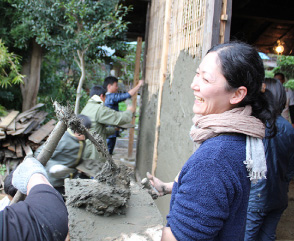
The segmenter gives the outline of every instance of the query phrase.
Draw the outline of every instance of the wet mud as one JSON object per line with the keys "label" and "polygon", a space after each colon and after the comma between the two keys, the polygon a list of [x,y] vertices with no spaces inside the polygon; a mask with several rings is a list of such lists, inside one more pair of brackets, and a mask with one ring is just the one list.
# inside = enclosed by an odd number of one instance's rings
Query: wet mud
{"label": "wet mud", "polygon": [[[125,214],[119,215],[115,214],[108,216],[97,215],[92,212],[88,212],[85,208],[79,208],[72,206],[67,206],[69,215],[69,232],[71,241],[81,240],[82,241],[87,240],[100,241],[98,240],[135,241],[143,240],[146,241],[160,241],[162,232],[163,220],[161,215],[150,195],[137,183],[131,181],[130,187],[131,191],[131,195],[125,206]],[[71,188],[72,180],[68,180],[67,179],[65,187],[67,193],[69,188]],[[77,191],[76,187],[73,187],[70,192]],[[91,182],[96,180],[87,180]],[[98,185],[97,187],[104,188]],[[70,186],[68,186],[69,182],[70,181]]]}
{"label": "wet mud", "polygon": [[66,199],[66,205],[79,208],[82,208],[89,212],[99,215],[103,215],[108,216],[114,214],[125,214],[125,207],[127,202],[130,197],[130,170],[125,166],[117,166],[107,161],[102,168],[102,170],[92,179],[65,179],[66,191],[65,195]]}

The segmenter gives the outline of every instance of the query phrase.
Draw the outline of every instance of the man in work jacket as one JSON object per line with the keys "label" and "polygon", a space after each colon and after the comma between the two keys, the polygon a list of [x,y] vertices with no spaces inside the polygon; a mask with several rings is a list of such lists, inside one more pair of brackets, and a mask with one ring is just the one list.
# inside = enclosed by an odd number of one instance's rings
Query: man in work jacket
{"label": "man in work jacket", "polygon": [[[48,179],[52,186],[62,194],[64,194],[64,179],[74,177],[77,173],[76,168],[82,160],[82,155],[84,150],[85,144],[85,136],[76,132],[73,132],[69,127],[62,137],[57,146],[54,152],[45,167],[46,171],[47,171]],[[90,118],[84,115],[78,115],[77,117],[83,124],[88,130],[91,126],[91,122]],[[34,154],[36,158],[44,147],[44,144],[38,148]]]}
{"label": "man in work jacket", "polygon": [[[90,130],[93,132],[95,132],[101,136],[106,147],[106,139],[108,135],[114,134],[117,129],[116,127],[109,127],[109,125],[116,126],[126,124],[131,122],[133,113],[135,111],[133,106],[128,106],[126,111],[120,112],[113,110],[109,108],[104,105],[105,99],[106,90],[101,86],[96,85],[91,88],[90,94],[90,98],[83,110],[82,110],[81,114],[88,116],[90,118],[92,126]],[[98,152],[94,144],[90,140],[86,140],[86,145],[85,150],[83,156],[84,159],[89,159],[98,160],[104,162],[107,160],[103,157],[101,153]]]}

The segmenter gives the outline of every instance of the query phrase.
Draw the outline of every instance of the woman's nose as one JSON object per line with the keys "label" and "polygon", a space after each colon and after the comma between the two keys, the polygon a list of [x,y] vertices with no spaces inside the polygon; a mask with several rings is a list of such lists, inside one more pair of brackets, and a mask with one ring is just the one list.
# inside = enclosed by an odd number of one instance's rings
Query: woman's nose
{"label": "woman's nose", "polygon": [[198,79],[197,81],[198,77],[196,76],[195,76],[192,83],[191,84],[191,88],[194,89],[198,88]]}

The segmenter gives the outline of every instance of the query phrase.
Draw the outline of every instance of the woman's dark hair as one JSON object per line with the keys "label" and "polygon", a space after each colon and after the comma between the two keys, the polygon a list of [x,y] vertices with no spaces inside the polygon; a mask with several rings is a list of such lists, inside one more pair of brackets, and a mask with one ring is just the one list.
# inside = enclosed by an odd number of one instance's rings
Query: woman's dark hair
{"label": "woman's dark hair", "polygon": [[236,41],[217,45],[211,48],[207,53],[216,52],[219,58],[221,71],[228,83],[227,89],[229,90],[236,89],[241,86],[247,87],[247,94],[240,104],[237,106],[242,107],[248,105],[252,106],[252,115],[259,119],[270,128],[273,135],[276,133],[276,128],[275,124],[276,116],[273,106],[269,105],[269,96],[267,92],[261,92],[262,86],[265,76],[263,63],[256,49],[245,43]]}
{"label": "woman's dark hair", "polygon": [[271,92],[273,96],[272,101],[276,111],[277,116],[278,115],[280,115],[285,107],[287,99],[286,96],[286,92],[284,87],[280,81],[276,79],[272,78],[265,78],[266,90],[270,91]]}
{"label": "woman's dark hair", "polygon": [[100,85],[96,85],[92,87],[90,91],[90,97],[92,97],[94,95],[100,96],[101,94],[104,95],[106,94],[106,90],[101,86]]}
{"label": "woman's dark hair", "polygon": [[13,172],[14,171],[10,172],[10,174],[6,176],[6,178],[4,180],[4,191],[6,194],[12,196],[10,197],[14,197],[15,193],[16,195],[17,190],[12,184],[12,180]]}

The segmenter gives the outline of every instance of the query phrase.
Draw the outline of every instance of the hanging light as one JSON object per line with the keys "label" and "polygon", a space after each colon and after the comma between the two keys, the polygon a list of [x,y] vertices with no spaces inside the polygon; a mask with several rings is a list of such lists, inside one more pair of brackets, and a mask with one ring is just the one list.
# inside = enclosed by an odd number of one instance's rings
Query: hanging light
{"label": "hanging light", "polygon": [[280,40],[277,40],[277,43],[274,47],[274,49],[278,55],[282,54],[284,51],[284,45],[283,47],[284,43],[284,42]]}

